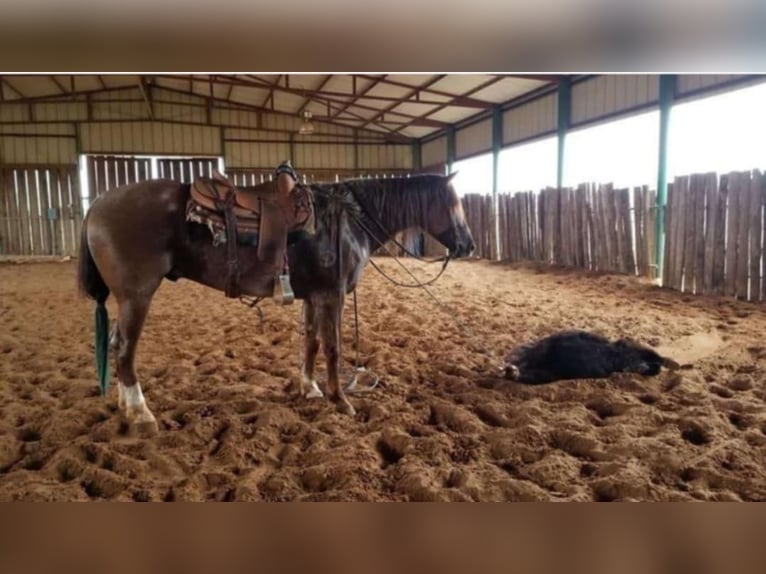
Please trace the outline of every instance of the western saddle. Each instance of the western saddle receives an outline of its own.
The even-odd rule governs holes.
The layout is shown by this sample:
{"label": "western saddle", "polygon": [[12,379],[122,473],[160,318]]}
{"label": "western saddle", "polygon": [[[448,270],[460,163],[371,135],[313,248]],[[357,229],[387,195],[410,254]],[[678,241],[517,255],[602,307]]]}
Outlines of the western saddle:
{"label": "western saddle", "polygon": [[288,234],[297,231],[313,231],[313,206],[309,189],[297,183],[298,175],[287,160],[276,169],[274,180],[253,187],[237,188],[225,177],[216,171],[212,178],[198,178],[192,183],[186,215],[187,221],[204,224],[212,233],[214,246],[227,243],[227,278],[225,292],[227,297],[240,297],[238,245],[249,245],[257,248],[257,258],[272,267],[274,272],[274,299],[280,304],[291,304],[295,299],[290,283],[287,256]]}

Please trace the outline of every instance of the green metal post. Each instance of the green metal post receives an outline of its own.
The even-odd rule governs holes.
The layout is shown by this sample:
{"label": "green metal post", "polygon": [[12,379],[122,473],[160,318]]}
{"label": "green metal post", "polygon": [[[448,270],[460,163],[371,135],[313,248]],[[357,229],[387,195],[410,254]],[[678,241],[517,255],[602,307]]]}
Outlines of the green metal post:
{"label": "green metal post", "polygon": [[501,108],[497,107],[493,110],[492,129],[493,174],[492,192],[493,196],[492,204],[493,208],[492,219],[494,223],[495,244],[497,247],[496,253],[497,259],[501,259],[505,254],[501,253],[499,215],[498,205],[499,183],[499,157],[502,146],[503,130],[503,114]]}
{"label": "green metal post", "polygon": [[456,156],[455,135],[455,130],[454,126],[447,127],[447,168],[448,174],[453,172],[453,165],[455,161]]}
{"label": "green metal post", "polygon": [[657,265],[655,278],[661,279],[663,274],[665,237],[665,214],[667,199],[667,148],[670,114],[675,93],[676,81],[676,75],[660,75],[659,94],[660,120],[658,170],[656,202],[656,247],[655,260]]}
{"label": "green metal post", "polygon": [[571,120],[571,82],[569,78],[565,77],[560,80],[558,86],[558,148],[557,171],[557,188],[563,187],[565,140],[567,132],[570,126]]}

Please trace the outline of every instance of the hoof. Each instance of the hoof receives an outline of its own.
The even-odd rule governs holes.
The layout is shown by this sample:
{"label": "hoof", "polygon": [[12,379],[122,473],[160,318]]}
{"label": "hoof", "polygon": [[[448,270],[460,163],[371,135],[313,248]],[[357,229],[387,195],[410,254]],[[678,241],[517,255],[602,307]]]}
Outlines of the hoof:
{"label": "hoof", "polygon": [[147,438],[157,436],[159,433],[159,427],[156,420],[145,420],[147,421],[134,422],[130,424],[130,435],[139,438]]}
{"label": "hoof", "polygon": [[353,416],[356,414],[356,410],[354,408],[346,399],[336,403],[336,411],[346,415]]}
{"label": "hoof", "polygon": [[159,427],[155,417],[143,404],[143,409],[139,410],[137,409],[127,413],[126,419],[130,427],[130,434],[134,436],[146,437],[158,435],[159,431]]}
{"label": "hoof", "polygon": [[309,399],[322,398],[324,395],[320,389],[315,381],[310,381],[304,383],[302,387],[301,392],[304,398]]}

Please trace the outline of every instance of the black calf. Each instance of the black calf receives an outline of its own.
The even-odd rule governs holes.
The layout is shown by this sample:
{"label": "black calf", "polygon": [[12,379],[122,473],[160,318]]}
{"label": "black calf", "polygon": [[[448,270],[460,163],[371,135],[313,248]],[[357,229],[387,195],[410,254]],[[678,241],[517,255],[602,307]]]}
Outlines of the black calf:
{"label": "black calf", "polygon": [[547,337],[536,342],[515,348],[506,358],[504,370],[506,378],[529,384],[538,384],[569,379],[604,378],[615,372],[632,372],[647,376],[658,375],[662,366],[671,367],[678,367],[673,361],[664,358],[651,349],[628,339],[621,339],[613,343],[604,337],[581,331],[566,331]]}

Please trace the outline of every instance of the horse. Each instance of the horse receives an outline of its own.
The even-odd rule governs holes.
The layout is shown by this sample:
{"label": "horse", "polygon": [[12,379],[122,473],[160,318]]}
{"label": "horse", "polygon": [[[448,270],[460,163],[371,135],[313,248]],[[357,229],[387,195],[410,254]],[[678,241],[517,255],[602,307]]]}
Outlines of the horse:
{"label": "horse", "polygon": [[[136,349],[153,296],[163,280],[187,279],[222,292],[227,288],[227,247],[214,244],[210,230],[201,224],[188,221],[185,213],[192,186],[170,180],[148,180],[112,189],[93,202],[82,225],[78,277],[81,292],[96,301],[96,357],[100,380],[107,376],[109,350],[116,365],[120,412],[130,427],[153,434],[158,431],[157,421],[147,405],[134,366]],[[475,245],[459,198],[451,182],[455,174],[372,179],[355,179],[332,183],[295,184],[309,189],[314,211],[314,230],[290,239],[286,252],[290,272],[289,281],[296,298],[302,300],[305,329],[299,393],[307,399],[324,396],[313,375],[321,337],[327,366],[327,392],[339,412],[354,416],[355,411],[339,382],[342,320],[345,296],[354,291],[373,252],[402,231],[418,229],[430,234],[447,249],[447,261],[472,254]],[[240,292],[253,297],[268,297],[275,291],[273,269],[259,260],[254,246],[237,245]],[[119,313],[109,337],[105,302],[111,293],[116,299]]]}

